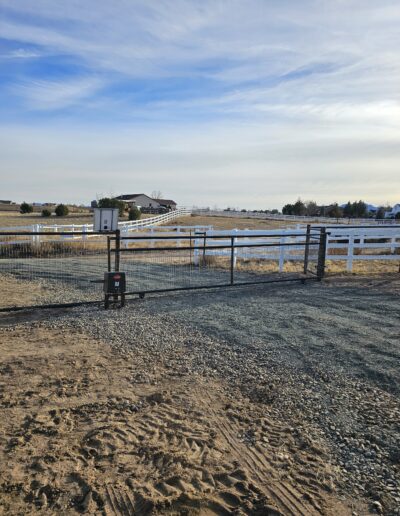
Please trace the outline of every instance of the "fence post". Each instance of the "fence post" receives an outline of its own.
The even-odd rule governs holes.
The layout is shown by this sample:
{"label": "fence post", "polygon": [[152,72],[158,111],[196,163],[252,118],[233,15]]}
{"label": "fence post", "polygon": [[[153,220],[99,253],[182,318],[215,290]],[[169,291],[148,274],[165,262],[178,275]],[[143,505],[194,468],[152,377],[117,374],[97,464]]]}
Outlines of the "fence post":
{"label": "fence post", "polygon": [[306,241],[304,253],[304,267],[303,271],[306,275],[308,270],[309,256],[310,240],[311,226],[310,224],[307,224],[306,235]]}
{"label": "fence post", "polygon": [[320,237],[318,255],[317,272],[317,276],[319,282],[323,279],[325,272],[326,247],[327,236],[325,227],[323,227],[320,231]]}
{"label": "fence post", "polygon": [[120,267],[120,231],[118,228],[115,232],[115,236],[116,238],[115,243],[116,241],[115,250],[115,272],[118,272]]}
{"label": "fence post", "polygon": [[107,247],[108,265],[108,272],[111,272],[111,249],[110,240],[110,236],[107,236]]}
{"label": "fence post", "polygon": [[[234,260],[233,267],[236,268],[237,262],[237,249],[236,245],[235,245],[237,241],[237,237],[234,237]],[[236,234],[238,230],[236,229],[234,229],[234,231]]]}
{"label": "fence post", "polygon": [[353,263],[354,243],[354,236],[352,233],[349,237],[348,247],[347,262],[347,271],[350,272],[352,271],[353,267]]}
{"label": "fence post", "polygon": [[[199,240],[200,239],[196,238],[194,240],[194,247],[193,258],[193,262],[195,266],[199,265],[199,250],[198,248],[199,244]],[[196,233],[195,234],[196,236]]]}
{"label": "fence post", "polygon": [[233,285],[234,283],[234,277],[235,257],[235,239],[232,235],[231,240],[231,250],[230,269],[230,284]]}
{"label": "fence post", "polygon": [[281,237],[280,241],[280,245],[279,264],[279,272],[283,272],[284,264],[285,253],[285,249],[284,245],[286,241],[286,237]]}

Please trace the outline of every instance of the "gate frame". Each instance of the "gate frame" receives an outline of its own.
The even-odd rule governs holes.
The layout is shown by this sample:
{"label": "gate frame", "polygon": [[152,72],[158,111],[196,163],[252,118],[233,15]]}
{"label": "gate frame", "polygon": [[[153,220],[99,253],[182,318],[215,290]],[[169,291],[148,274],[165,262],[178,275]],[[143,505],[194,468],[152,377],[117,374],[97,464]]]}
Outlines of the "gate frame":
{"label": "gate frame", "polygon": [[[230,239],[230,244],[226,245],[207,247],[207,235],[202,233],[198,235],[154,236],[121,236],[119,230],[114,237],[109,237],[111,242],[115,241],[115,250],[110,244],[109,253],[109,263],[113,262],[110,255],[115,254],[114,266],[120,265],[120,254],[127,252],[154,252],[187,250],[191,252],[195,250],[202,251],[204,256],[207,249],[230,249],[230,281],[222,284],[190,286],[156,289],[129,291],[125,292],[125,296],[132,296],[137,295],[142,299],[147,294],[221,288],[225,288],[241,286],[299,281],[303,284],[310,280],[322,281],[325,273],[325,265],[327,232],[324,227],[317,230],[308,225],[305,234],[298,234],[256,235],[252,238],[273,238],[301,236],[305,236],[306,240],[302,242],[292,242],[258,243],[254,244],[248,243],[241,245],[236,242],[236,236],[222,235],[212,235],[209,239]],[[304,246],[303,276],[297,277],[241,282],[235,283],[234,276],[235,249],[257,247],[288,247],[291,246]],[[189,241],[190,246],[165,247],[121,248],[121,241],[133,241],[158,240]],[[318,246],[318,253],[316,273],[309,270],[309,252],[311,246]],[[197,236],[203,241],[203,245],[192,245],[192,240]]]}

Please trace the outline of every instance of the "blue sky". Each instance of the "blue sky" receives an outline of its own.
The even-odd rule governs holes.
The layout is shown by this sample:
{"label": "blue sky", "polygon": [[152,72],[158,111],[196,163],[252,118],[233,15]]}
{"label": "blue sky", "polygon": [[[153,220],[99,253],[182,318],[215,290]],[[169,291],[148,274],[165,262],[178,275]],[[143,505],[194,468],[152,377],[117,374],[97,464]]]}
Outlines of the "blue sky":
{"label": "blue sky", "polygon": [[375,204],[400,202],[400,5],[399,1],[342,0],[204,0],[200,1],[72,0],[0,0],[0,163],[1,197],[17,200],[87,203],[98,195],[159,191],[185,205],[258,208],[277,208],[299,197],[324,202],[363,198]]}

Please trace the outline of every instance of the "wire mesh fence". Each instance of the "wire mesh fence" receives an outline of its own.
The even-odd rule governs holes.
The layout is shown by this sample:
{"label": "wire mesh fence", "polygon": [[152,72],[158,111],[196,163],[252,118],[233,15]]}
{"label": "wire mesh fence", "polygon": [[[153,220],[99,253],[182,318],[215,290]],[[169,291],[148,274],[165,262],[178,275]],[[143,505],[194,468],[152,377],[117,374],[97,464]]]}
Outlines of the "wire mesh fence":
{"label": "wire mesh fence", "polygon": [[74,303],[100,300],[102,296],[102,286],[101,281],[104,273],[108,268],[108,240],[106,235],[94,235],[89,241],[70,234],[47,234],[27,235],[22,233],[8,234],[1,233],[0,238],[0,287],[2,291],[0,307]]}
{"label": "wire mesh fence", "polygon": [[127,287],[127,294],[139,294],[160,291],[204,288],[298,280],[303,281],[312,277],[320,278],[323,271],[318,265],[320,261],[320,234],[309,231],[308,239],[305,232],[281,235],[259,235],[242,238],[215,234],[211,236],[198,234],[193,237],[152,237],[151,242],[139,236],[121,238],[118,248],[113,248],[111,252],[118,255],[117,261],[120,270],[126,273]]}

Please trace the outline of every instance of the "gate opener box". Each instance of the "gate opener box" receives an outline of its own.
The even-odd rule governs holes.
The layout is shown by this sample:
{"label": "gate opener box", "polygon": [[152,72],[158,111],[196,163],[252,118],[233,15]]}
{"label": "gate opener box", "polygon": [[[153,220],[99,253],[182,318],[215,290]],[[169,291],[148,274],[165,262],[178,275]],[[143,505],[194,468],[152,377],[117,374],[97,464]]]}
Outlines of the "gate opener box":
{"label": "gate opener box", "polygon": [[104,294],[124,294],[126,290],[126,279],[125,272],[104,272]]}
{"label": "gate opener box", "polygon": [[118,228],[118,214],[119,210],[116,208],[94,208],[94,224],[93,228],[95,232],[99,232],[106,231],[104,232],[112,231],[116,231]]}

